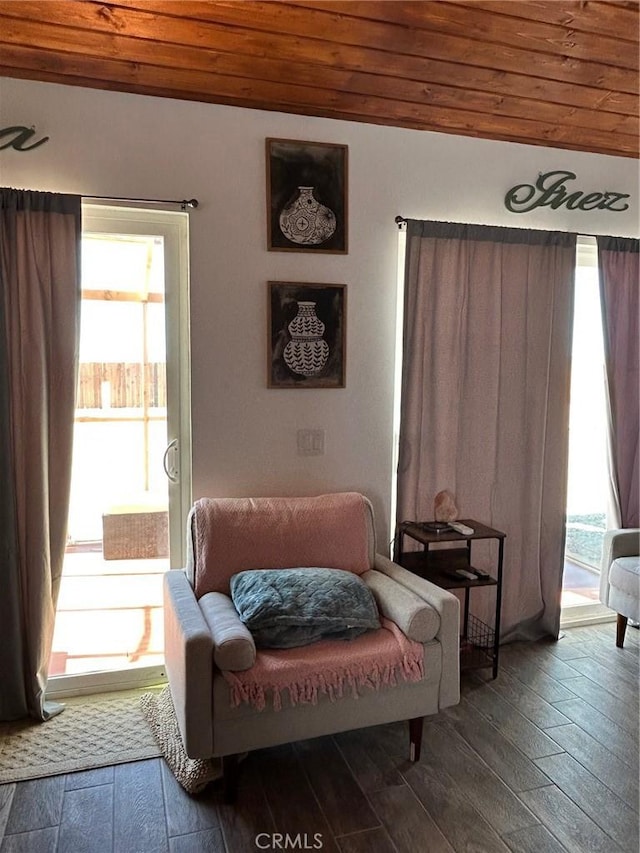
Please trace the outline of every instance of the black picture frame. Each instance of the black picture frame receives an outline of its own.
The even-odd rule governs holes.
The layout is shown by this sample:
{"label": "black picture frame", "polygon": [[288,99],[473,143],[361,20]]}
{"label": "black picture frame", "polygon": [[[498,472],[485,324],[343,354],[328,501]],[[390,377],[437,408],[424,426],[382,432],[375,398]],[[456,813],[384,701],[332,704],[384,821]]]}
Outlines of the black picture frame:
{"label": "black picture frame", "polygon": [[268,251],[343,254],[348,254],[348,145],[284,139],[266,138],[266,151]]}
{"label": "black picture frame", "polygon": [[346,285],[271,281],[268,283],[267,364],[267,383],[269,388],[344,388],[346,383]]}

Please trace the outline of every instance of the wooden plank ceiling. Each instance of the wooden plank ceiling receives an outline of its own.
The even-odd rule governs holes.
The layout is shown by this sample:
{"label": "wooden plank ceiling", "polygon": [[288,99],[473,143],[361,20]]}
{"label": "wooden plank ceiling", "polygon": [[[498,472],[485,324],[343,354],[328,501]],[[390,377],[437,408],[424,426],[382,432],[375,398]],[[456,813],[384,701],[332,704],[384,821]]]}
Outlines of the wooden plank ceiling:
{"label": "wooden plank ceiling", "polygon": [[377,2],[329,2],[294,0],[214,2],[182,0],[42,0],[0,0],[0,75],[365,122],[632,157],[639,157],[639,2],[573,0],[437,0]]}

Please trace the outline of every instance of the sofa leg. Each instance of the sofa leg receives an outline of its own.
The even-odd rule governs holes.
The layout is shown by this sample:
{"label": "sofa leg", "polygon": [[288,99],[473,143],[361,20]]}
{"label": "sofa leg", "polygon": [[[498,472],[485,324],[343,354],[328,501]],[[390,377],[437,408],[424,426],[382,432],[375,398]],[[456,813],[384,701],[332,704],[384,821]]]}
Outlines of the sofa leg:
{"label": "sofa leg", "polygon": [[616,638],[616,646],[622,649],[627,626],[628,618],[617,613]]}
{"label": "sofa leg", "polygon": [[410,745],[410,760],[416,763],[420,759],[422,735],[423,729],[423,717],[410,719],[409,723]]}
{"label": "sofa leg", "polygon": [[222,763],[224,799],[226,803],[232,804],[236,801],[238,777],[239,755],[233,755],[223,756]]}

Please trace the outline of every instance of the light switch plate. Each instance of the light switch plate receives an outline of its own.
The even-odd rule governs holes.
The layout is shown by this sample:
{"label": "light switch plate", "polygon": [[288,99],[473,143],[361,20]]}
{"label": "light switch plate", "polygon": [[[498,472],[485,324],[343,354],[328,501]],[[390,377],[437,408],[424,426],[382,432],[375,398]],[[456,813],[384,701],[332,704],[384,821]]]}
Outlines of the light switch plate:
{"label": "light switch plate", "polygon": [[297,449],[298,455],[305,456],[311,456],[324,455],[325,433],[324,429],[299,429],[297,432]]}

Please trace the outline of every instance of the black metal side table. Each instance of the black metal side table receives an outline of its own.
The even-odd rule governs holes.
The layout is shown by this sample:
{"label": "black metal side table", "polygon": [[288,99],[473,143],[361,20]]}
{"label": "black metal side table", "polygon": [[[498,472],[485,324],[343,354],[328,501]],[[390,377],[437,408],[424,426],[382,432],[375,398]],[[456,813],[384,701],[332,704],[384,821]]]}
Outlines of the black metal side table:
{"label": "black metal side table", "polygon": [[[505,533],[482,524],[472,519],[462,519],[461,523],[473,529],[473,534],[464,535],[451,529],[436,530],[434,522],[403,522],[398,525],[395,541],[394,561],[416,574],[445,589],[464,589],[464,594],[460,657],[461,669],[492,667],[493,678],[497,678],[498,670],[504,545]],[[457,569],[476,575],[472,563],[472,541],[496,539],[498,543],[498,556],[495,576],[467,578],[456,574]],[[470,612],[470,595],[472,590],[479,587],[496,587],[494,626],[489,626]],[[404,537],[409,537],[424,546],[422,551],[403,551]],[[461,547],[437,548],[441,543],[461,543]]]}

